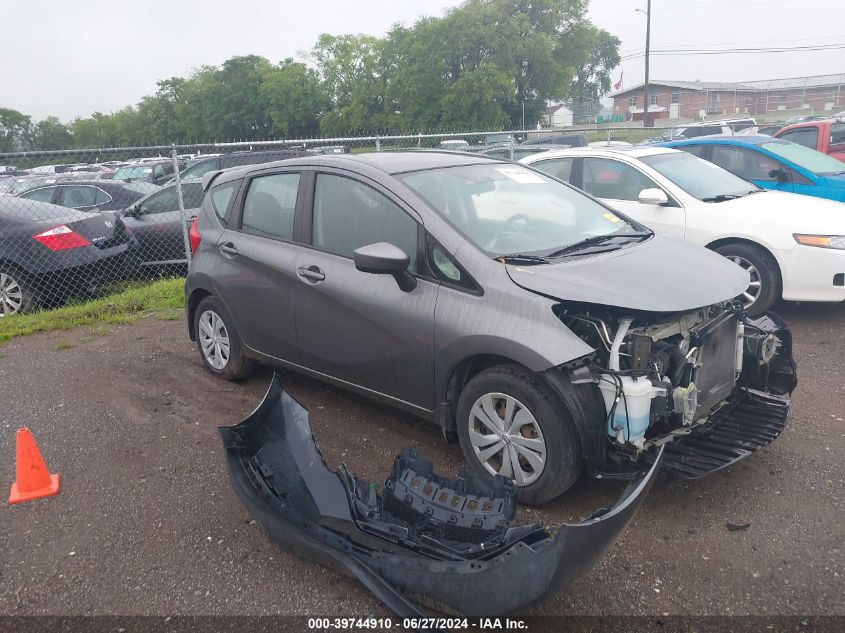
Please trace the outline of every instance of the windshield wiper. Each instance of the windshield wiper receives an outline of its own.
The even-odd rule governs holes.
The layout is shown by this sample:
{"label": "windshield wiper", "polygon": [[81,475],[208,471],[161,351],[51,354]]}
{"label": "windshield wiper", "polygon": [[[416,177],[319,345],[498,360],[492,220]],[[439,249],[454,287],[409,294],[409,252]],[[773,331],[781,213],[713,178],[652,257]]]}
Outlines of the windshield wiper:
{"label": "windshield wiper", "polygon": [[627,239],[636,239],[640,240],[648,238],[653,234],[649,231],[638,231],[636,232],[603,234],[590,237],[565,247],[546,256],[550,258],[558,257],[592,246],[598,245],[608,241],[620,238]]}
{"label": "windshield wiper", "polygon": [[518,264],[547,264],[551,262],[545,257],[526,254],[509,254],[507,255],[502,255],[495,258],[503,263]]}
{"label": "windshield wiper", "polygon": [[712,197],[702,198],[702,202],[713,202],[717,203],[740,198],[747,194],[719,194]]}

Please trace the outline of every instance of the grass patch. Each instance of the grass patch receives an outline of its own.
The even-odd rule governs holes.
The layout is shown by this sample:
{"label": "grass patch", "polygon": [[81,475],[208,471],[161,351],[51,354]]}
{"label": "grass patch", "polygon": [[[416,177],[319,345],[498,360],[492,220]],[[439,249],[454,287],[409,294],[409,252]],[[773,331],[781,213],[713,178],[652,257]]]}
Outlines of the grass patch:
{"label": "grass patch", "polygon": [[[0,342],[7,341],[15,337],[40,332],[69,329],[77,326],[95,323],[122,324],[131,323],[138,317],[146,314],[163,315],[167,319],[177,311],[182,309],[184,302],[184,280],[180,278],[157,281],[149,284],[129,287],[110,295],[87,302],[28,314],[21,314],[3,318],[0,322]],[[92,328],[91,333],[101,333],[104,328]]]}
{"label": "grass patch", "polygon": [[60,350],[65,350],[74,347],[74,344],[68,341],[60,341],[56,344],[55,349]]}

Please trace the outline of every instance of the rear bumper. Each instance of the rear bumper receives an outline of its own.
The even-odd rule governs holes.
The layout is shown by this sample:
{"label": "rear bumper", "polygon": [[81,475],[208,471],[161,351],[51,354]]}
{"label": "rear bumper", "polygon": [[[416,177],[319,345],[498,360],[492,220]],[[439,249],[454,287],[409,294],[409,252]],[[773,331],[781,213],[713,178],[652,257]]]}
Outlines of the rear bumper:
{"label": "rear bumper", "polygon": [[[559,526],[554,536],[540,526],[512,526],[515,496],[511,483],[501,478],[459,475],[457,480],[446,480],[430,473],[420,475],[403,470],[401,455],[378,497],[372,484],[357,480],[343,466],[334,473],[328,470],[312,437],[306,410],[283,391],[275,377],[261,405],[243,423],[220,429],[232,486],[243,503],[273,539],[294,552],[357,578],[398,616],[422,615],[420,604],[450,614],[490,616],[512,611],[561,589],[590,568],[619,537],[643,501],[660,467],[660,451],[646,474],[629,485],[611,510],[600,510],[579,524]],[[503,522],[496,521],[493,538],[485,535],[490,515],[490,507],[502,507]],[[398,498],[402,516],[385,508],[395,507]],[[401,487],[397,482],[405,484],[400,496],[390,497]]]}

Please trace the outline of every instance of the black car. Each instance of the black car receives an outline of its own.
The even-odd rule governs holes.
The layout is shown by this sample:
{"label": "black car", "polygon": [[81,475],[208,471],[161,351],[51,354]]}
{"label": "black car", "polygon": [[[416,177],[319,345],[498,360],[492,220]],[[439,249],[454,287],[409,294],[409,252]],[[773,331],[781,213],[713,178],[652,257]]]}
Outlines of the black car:
{"label": "black car", "polygon": [[559,135],[541,135],[540,137],[531,139],[525,141],[520,145],[564,145],[568,147],[588,147],[588,142],[585,135],[580,133],[571,133]]}
{"label": "black car", "polygon": [[0,317],[35,309],[43,305],[61,303],[70,296],[90,292],[106,281],[119,277],[125,264],[125,257],[133,241],[122,220],[112,213],[94,214],[47,203],[9,197],[0,202]]}
{"label": "black car", "polygon": [[157,185],[145,182],[129,182],[105,180],[69,180],[57,181],[50,179],[54,182],[44,183],[20,193],[18,197],[41,202],[46,202],[89,212],[122,211],[143,197],[160,189]]}
{"label": "black car", "polygon": [[156,184],[161,184],[169,180],[174,174],[174,168],[172,159],[163,159],[154,161],[153,160],[131,163],[117,169],[112,176],[113,180],[129,181],[133,182],[137,181],[148,182]]}
{"label": "black car", "polygon": [[[182,179],[200,178],[205,174],[212,171],[233,167],[272,162],[306,155],[306,151],[299,149],[274,149],[276,150],[244,151],[229,153],[206,158],[200,158],[189,164],[180,174]],[[333,151],[330,153],[339,153]]]}
{"label": "black car", "polygon": [[[136,201],[122,213],[122,219],[137,241],[137,246],[133,251],[133,257],[137,264],[143,268],[156,268],[175,265],[184,267],[187,262],[176,184],[171,184]],[[198,180],[181,181],[182,194],[186,220],[190,222],[197,214],[203,199],[202,183]]]}

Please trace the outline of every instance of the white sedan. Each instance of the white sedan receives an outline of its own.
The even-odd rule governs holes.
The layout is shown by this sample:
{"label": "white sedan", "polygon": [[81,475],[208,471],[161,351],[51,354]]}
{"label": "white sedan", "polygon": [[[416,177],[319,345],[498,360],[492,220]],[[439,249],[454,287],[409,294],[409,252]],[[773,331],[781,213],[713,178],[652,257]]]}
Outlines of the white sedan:
{"label": "white sedan", "polygon": [[705,246],[731,259],[750,273],[751,285],[739,298],[753,315],[763,313],[781,296],[784,300],[837,302],[845,300],[845,203],[782,192],[764,190],[713,164],[681,151],[659,147],[633,147],[629,148],[581,148],[549,151],[523,158],[521,162],[569,183],[600,199],[613,208],[657,231]]}

